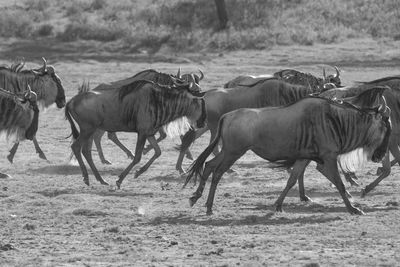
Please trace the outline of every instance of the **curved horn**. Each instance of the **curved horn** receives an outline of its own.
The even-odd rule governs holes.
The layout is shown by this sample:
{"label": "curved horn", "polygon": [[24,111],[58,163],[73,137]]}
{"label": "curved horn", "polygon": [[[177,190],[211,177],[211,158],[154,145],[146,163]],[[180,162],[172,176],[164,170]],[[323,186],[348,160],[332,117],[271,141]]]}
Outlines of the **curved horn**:
{"label": "curved horn", "polygon": [[23,62],[22,60],[18,66],[17,65],[16,72],[20,72],[23,68],[24,67],[26,62],[25,63],[25,59],[23,59]]}
{"label": "curved horn", "polygon": [[336,71],[336,75],[333,77],[339,77],[340,75],[340,71],[338,67],[336,66],[334,66],[334,68]]}
{"label": "curved horn", "polygon": [[43,56],[42,58],[43,62],[43,66],[40,70],[40,71],[45,72],[47,68],[47,62],[45,58]]}
{"label": "curved horn", "polygon": [[380,105],[378,109],[378,112],[383,113],[385,113],[387,109],[387,105],[386,100],[384,96],[381,97],[383,103],[381,104]]}
{"label": "curved horn", "polygon": [[326,75],[325,68],[323,68],[323,74],[324,84],[327,80]]}
{"label": "curved horn", "polygon": [[179,67],[178,71],[176,76],[180,79],[181,79],[181,67]]}
{"label": "curved horn", "polygon": [[200,73],[199,81],[201,81],[204,77],[204,76],[203,72],[199,69],[198,69]]}

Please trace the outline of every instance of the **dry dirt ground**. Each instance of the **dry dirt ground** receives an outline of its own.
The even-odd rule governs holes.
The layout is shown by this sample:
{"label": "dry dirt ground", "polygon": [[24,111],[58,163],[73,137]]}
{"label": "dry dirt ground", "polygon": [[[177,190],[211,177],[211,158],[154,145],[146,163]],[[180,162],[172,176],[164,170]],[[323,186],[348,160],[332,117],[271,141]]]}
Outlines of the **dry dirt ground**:
{"label": "dry dirt ground", "polygon": [[[400,266],[399,192],[400,188],[399,167],[394,167],[390,176],[365,198],[360,198],[360,187],[349,187],[353,200],[366,212],[365,216],[349,216],[339,194],[311,165],[306,171],[305,186],[312,203],[300,203],[296,187],[290,192],[284,203],[284,213],[275,213],[273,204],[288,179],[287,173],[268,169],[264,161],[250,152],[233,165],[237,173],[225,174],[218,188],[213,216],[205,216],[205,194],[192,209],[188,204],[188,199],[195,189],[190,187],[182,190],[182,179],[174,169],[177,153],[173,148],[179,139],[167,140],[161,144],[163,154],[146,173],[137,179],[132,178],[134,171],[126,178],[120,190],[100,185],[90,176],[91,186],[84,186],[79,167],[66,164],[70,150],[69,125],[64,119],[63,110],[52,108],[41,115],[38,139],[49,161],[38,159],[31,142],[22,142],[12,165],[5,159],[11,145],[2,140],[0,170],[9,174],[14,178],[0,180],[0,266],[262,266]],[[400,73],[399,65],[400,59],[399,43],[360,40],[337,45],[304,47],[281,47],[266,51],[250,51],[216,54],[180,55],[179,63],[157,62],[157,57],[137,60],[132,56],[118,61],[101,55],[95,60],[77,54],[68,56],[55,52],[37,55],[35,62],[28,62],[28,67],[35,67],[45,55],[62,78],[68,100],[76,93],[77,87],[83,80],[90,81],[92,86],[126,77],[146,68],[155,68],[161,71],[175,72],[180,65],[185,72],[200,68],[207,74],[202,86],[206,90],[220,85],[239,74],[264,74],[290,67],[320,75],[323,63],[337,64],[341,68],[344,85],[356,80],[369,80]],[[105,154],[113,165],[102,166],[94,150],[95,163],[106,181],[113,185],[118,175],[130,162],[122,152],[105,137],[103,143]],[[371,163],[358,173],[363,187],[375,178],[376,164]],[[205,148],[209,137],[207,133],[194,144],[192,151],[196,157]],[[133,150],[137,134],[119,133],[120,140]],[[18,56],[18,52],[7,47],[2,49],[3,63],[9,63],[8,59]],[[145,155],[140,165],[151,156]],[[190,161],[185,160],[185,167],[189,167]]]}

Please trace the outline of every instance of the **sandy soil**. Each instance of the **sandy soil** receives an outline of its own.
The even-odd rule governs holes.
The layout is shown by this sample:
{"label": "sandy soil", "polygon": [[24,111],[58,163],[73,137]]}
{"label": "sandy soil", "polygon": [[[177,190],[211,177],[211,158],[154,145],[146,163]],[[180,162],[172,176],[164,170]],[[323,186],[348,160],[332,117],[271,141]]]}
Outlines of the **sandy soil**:
{"label": "sandy soil", "polygon": [[[0,165],[1,171],[10,174],[13,178],[0,180],[0,266],[253,266],[400,266],[399,189],[399,167],[394,167],[390,176],[365,198],[360,198],[360,188],[354,187],[349,188],[355,202],[366,212],[365,216],[349,216],[338,192],[311,166],[307,169],[305,181],[308,195],[313,199],[312,203],[300,203],[296,187],[290,192],[284,203],[284,213],[275,213],[273,205],[289,176],[284,172],[268,169],[264,161],[251,153],[247,153],[234,166],[236,173],[225,174],[219,186],[212,216],[205,216],[205,196],[191,209],[188,204],[188,200],[195,188],[181,189],[183,180],[174,169],[177,153],[173,148],[179,139],[167,140],[161,144],[163,154],[146,173],[136,180],[131,173],[125,180],[120,191],[100,185],[90,176],[91,186],[87,187],[83,183],[79,167],[65,164],[70,151],[69,126],[63,116],[63,111],[54,108],[41,115],[38,139],[49,161],[38,159],[31,142],[22,143],[12,165],[5,159],[10,145],[0,147],[2,158]],[[90,80],[92,86],[126,77],[146,68],[155,68],[162,71],[175,72],[180,65],[185,72],[200,68],[207,74],[202,87],[207,90],[243,73],[261,74],[271,73],[282,68],[292,67],[319,75],[325,63],[336,64],[343,69],[343,82],[347,84],[356,80],[367,80],[400,73],[398,66],[400,59],[399,43],[360,40],[337,45],[304,47],[278,47],[268,51],[249,51],[220,54],[204,54],[164,57],[161,63],[157,57],[137,57],[131,55],[111,57],[102,55],[91,58],[75,53],[67,54],[54,50],[36,56],[35,62],[28,62],[28,68],[40,63],[40,56],[46,56],[62,78],[68,99],[77,93],[76,88],[83,80]],[[114,163],[108,167],[101,164],[93,150],[95,162],[104,178],[113,185],[117,176],[130,162],[122,152],[104,137],[103,144],[105,155]],[[363,186],[375,179],[376,164],[371,163],[358,173]],[[206,134],[193,145],[192,151],[195,156],[204,150],[210,136]],[[119,133],[120,140],[131,149],[135,147],[136,134]],[[5,46],[1,50],[2,64],[19,53]],[[142,160],[142,165],[151,155],[146,155]],[[190,161],[186,160],[185,167],[189,167]]]}

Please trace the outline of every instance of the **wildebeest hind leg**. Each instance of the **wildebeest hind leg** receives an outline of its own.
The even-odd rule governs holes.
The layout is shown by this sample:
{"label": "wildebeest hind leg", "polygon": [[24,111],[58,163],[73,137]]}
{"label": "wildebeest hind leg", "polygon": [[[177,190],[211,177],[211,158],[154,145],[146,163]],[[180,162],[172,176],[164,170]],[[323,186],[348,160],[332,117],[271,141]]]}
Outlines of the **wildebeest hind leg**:
{"label": "wildebeest hind leg", "polygon": [[[192,207],[202,195],[205,187],[205,185],[210,175],[221,162],[222,158],[224,157],[220,154],[219,153],[216,157],[206,163],[205,166],[203,173],[201,177],[199,185],[197,189],[193,194],[189,201],[190,206]],[[194,181],[196,184],[196,181],[197,177],[196,176]]]}
{"label": "wildebeest hind leg", "polygon": [[364,214],[361,210],[353,206],[347,197],[345,187],[342,181],[338,170],[337,164],[337,160],[338,159],[334,158],[333,159],[329,159],[325,160],[323,165],[318,165],[318,170],[332,182],[335,184],[344,202],[349,213],[361,215]]}
{"label": "wildebeest hind leg", "polygon": [[150,142],[150,144],[154,149],[155,152],[152,158],[143,166],[135,173],[135,178],[136,178],[146,171],[151,165],[161,154],[161,150],[154,136],[151,136],[146,139]]}
{"label": "wildebeest hind leg", "polygon": [[134,156],[131,151],[122,144],[119,140],[115,132],[108,132],[108,138],[113,142],[122,150],[126,153],[127,157],[131,159],[134,159]]}
{"label": "wildebeest hind leg", "polygon": [[221,163],[215,170],[213,174],[212,180],[206,204],[207,210],[206,214],[211,216],[212,212],[212,208],[214,200],[216,189],[219,182],[223,174],[232,166],[235,161],[241,157],[244,153],[235,155],[229,154],[223,151],[220,153],[223,155],[223,159]]}
{"label": "wildebeest hind leg", "polygon": [[78,135],[80,136],[72,143],[71,148],[77,160],[79,165],[84,179],[83,179],[85,184],[88,185],[89,185],[88,173],[85,165],[83,161],[81,153],[82,143],[82,135]]}
{"label": "wildebeest hind leg", "polygon": [[[94,164],[92,157],[91,151],[92,143],[93,139],[91,138],[94,132],[89,133],[84,132],[85,136],[90,136],[90,138],[86,138],[82,143],[82,153],[89,165],[97,181],[98,180],[101,184],[105,185],[108,185],[108,183],[103,180]],[[82,131],[81,134],[82,136]]]}
{"label": "wildebeest hind leg", "polygon": [[[298,168],[299,167],[300,168],[300,163],[304,164],[303,169],[301,175],[297,170],[298,175],[298,179],[299,192],[299,196],[301,201],[306,201],[304,202],[312,201],[311,198],[306,195],[305,196],[304,181],[304,173],[305,169],[309,164],[311,161],[308,160],[306,161],[301,160],[298,164],[299,164]],[[291,170],[290,174],[292,172]],[[295,164],[296,165],[297,161]]]}
{"label": "wildebeest hind leg", "polygon": [[9,152],[10,152],[8,156],[7,157],[8,161],[11,163],[13,163],[13,159],[18,148],[19,144],[19,142],[16,142],[10,150]]}
{"label": "wildebeest hind leg", "polygon": [[41,159],[47,160],[47,159],[44,153],[40,147],[36,138],[36,136],[34,136],[32,142],[33,140],[33,142],[35,149],[36,153],[38,154]]}
{"label": "wildebeest hind leg", "polygon": [[104,164],[110,165],[112,163],[106,159],[105,158],[102,148],[101,143],[102,136],[104,135],[105,131],[98,129],[97,129],[93,135],[93,141],[96,147],[98,154],[99,157],[103,165]]}
{"label": "wildebeest hind leg", "polygon": [[139,133],[138,134],[137,141],[135,151],[135,156],[133,160],[127,167],[119,176],[119,178],[116,182],[116,185],[118,189],[119,189],[123,181],[126,176],[136,164],[140,162],[142,155],[143,150],[146,140],[146,135]]}

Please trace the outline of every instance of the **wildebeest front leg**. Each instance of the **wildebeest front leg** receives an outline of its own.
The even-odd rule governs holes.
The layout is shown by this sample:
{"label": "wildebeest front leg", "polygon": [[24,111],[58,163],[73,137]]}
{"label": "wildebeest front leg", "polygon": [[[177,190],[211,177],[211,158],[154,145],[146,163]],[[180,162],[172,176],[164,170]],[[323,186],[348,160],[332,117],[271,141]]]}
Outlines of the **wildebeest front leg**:
{"label": "wildebeest front leg", "polygon": [[150,142],[150,144],[154,149],[155,152],[152,158],[143,166],[135,173],[135,178],[136,178],[146,171],[150,166],[161,154],[161,150],[154,136],[151,136],[146,139]]}
{"label": "wildebeest front leg", "polygon": [[362,215],[365,213],[359,209],[353,206],[347,197],[345,187],[341,179],[338,169],[337,165],[337,161],[336,157],[331,159],[326,159],[322,165],[318,165],[318,170],[332,182],[334,183],[338,190],[344,202],[349,213],[354,214]]}
{"label": "wildebeest front leg", "polygon": [[131,153],[131,151],[127,148],[119,141],[118,137],[117,137],[115,132],[108,132],[108,138],[113,142],[122,150],[126,153],[127,157],[131,159],[134,159],[135,156]]}
{"label": "wildebeest front leg", "polygon": [[343,173],[345,177],[346,181],[347,181],[351,184],[349,185],[355,186],[359,186],[359,183],[355,181],[358,180],[358,179],[354,172],[347,172],[343,171]]}
{"label": "wildebeest front leg", "polygon": [[[309,163],[311,161],[307,160],[297,160],[294,165],[289,178],[287,182],[286,186],[275,203],[276,209],[276,211],[281,212],[282,212],[282,204],[284,200],[284,199],[289,191],[296,183],[299,180],[299,191],[300,189],[300,181],[303,183],[303,179],[299,179],[299,177],[304,175],[304,172],[306,167]],[[304,184],[302,187],[303,192],[302,192],[304,195]]]}
{"label": "wildebeest front leg", "polygon": [[[159,132],[159,136],[156,140],[157,143],[161,142],[163,140],[167,137],[167,134],[165,132],[163,128],[161,128],[157,131]],[[146,146],[143,150],[143,155],[145,155],[151,150],[154,148],[152,144],[150,142],[150,144]],[[148,140],[149,142],[151,141],[149,140]]]}
{"label": "wildebeest front leg", "polygon": [[138,133],[137,141],[135,151],[135,156],[133,160],[127,167],[119,176],[119,179],[116,181],[116,185],[118,189],[119,189],[124,179],[131,170],[136,164],[140,162],[142,155],[143,150],[146,140],[146,135]]}
{"label": "wildebeest front leg", "polygon": [[13,159],[18,148],[19,144],[19,142],[16,142],[10,150],[9,152],[10,152],[8,156],[7,157],[8,161],[11,163],[13,163]]}
{"label": "wildebeest front leg", "polygon": [[391,171],[391,165],[389,156],[389,152],[387,152],[382,162],[383,167],[382,168],[382,172],[378,178],[364,188],[361,193],[361,197],[363,197],[374,188],[378,185],[380,181],[381,181],[389,175]]}
{"label": "wildebeest front leg", "polygon": [[36,136],[34,136],[32,141],[33,141],[34,146],[37,154],[38,154],[41,159],[47,160],[47,159],[44,153],[40,147],[36,138]]}

